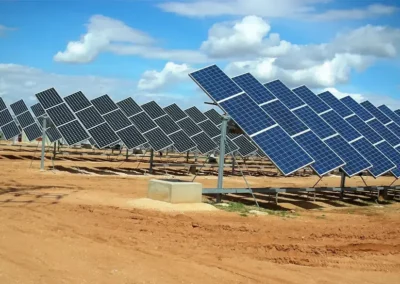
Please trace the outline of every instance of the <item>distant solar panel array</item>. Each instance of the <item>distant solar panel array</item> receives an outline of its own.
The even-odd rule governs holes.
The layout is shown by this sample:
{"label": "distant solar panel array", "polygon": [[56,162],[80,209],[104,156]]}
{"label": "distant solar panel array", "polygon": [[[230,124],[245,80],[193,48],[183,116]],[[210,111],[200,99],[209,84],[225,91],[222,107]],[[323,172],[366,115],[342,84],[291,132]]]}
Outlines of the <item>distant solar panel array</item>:
{"label": "distant solar panel array", "polygon": [[[243,134],[228,133],[225,142],[225,154],[236,153],[244,157],[251,155],[267,156],[284,175],[289,175],[302,168],[310,167],[321,177],[340,168],[350,177],[368,170],[372,176],[377,177],[390,172],[398,179],[400,175],[400,110],[393,111],[385,105],[376,107],[367,100],[360,104],[350,97],[339,99],[327,91],[317,95],[305,86],[298,87],[292,90],[278,80],[262,84],[249,73],[230,78],[216,64],[188,74],[192,80],[212,99],[216,106],[226,113],[243,132]],[[131,97],[115,103],[107,94],[90,101],[81,91],[62,98],[53,87],[35,95],[39,102],[31,107],[34,117],[22,99],[11,104],[12,115],[3,100],[0,97],[0,129],[7,140],[19,135],[22,130],[30,141],[41,137],[43,121],[46,117],[51,121],[46,126],[46,133],[51,142],[63,139],[69,146],[86,141],[101,148],[122,144],[128,149],[143,147],[158,151],[172,147],[178,152],[196,151],[204,155],[218,150],[220,144],[222,116],[217,110],[211,109],[203,113],[195,106],[184,110],[175,103],[163,108],[154,101],[139,105]]]}

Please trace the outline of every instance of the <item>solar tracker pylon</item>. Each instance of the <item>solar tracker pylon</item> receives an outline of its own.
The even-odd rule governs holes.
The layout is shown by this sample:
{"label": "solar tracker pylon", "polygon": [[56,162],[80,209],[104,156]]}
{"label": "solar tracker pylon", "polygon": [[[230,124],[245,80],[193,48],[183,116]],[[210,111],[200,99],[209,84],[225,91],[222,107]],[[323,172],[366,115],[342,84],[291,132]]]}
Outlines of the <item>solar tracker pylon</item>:
{"label": "solar tracker pylon", "polygon": [[40,170],[43,171],[45,170],[44,165],[45,154],[45,150],[46,132],[46,119],[43,119],[42,130],[42,137],[41,154],[41,163]]}

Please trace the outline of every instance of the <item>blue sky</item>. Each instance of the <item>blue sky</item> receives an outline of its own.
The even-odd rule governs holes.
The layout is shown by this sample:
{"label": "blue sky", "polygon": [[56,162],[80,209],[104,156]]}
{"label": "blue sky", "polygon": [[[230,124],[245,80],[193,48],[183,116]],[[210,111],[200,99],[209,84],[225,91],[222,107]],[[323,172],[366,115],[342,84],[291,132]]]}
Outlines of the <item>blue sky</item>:
{"label": "blue sky", "polygon": [[81,90],[91,97],[99,96],[107,92],[117,100],[130,96],[142,103],[154,99],[165,105],[177,101],[184,107],[207,101],[206,97],[187,76],[190,71],[215,63],[232,76],[249,71],[263,82],[280,79],[290,86],[307,85],[318,91],[329,88],[335,95],[354,94],[355,98],[387,103],[393,108],[400,108],[400,80],[398,75],[400,70],[400,34],[399,5],[394,1],[283,0],[279,2],[255,0],[213,1],[213,6],[205,0],[185,1],[86,1],[0,1],[0,94],[9,103],[22,97],[32,104],[35,93],[53,86],[64,96],[76,91]]}

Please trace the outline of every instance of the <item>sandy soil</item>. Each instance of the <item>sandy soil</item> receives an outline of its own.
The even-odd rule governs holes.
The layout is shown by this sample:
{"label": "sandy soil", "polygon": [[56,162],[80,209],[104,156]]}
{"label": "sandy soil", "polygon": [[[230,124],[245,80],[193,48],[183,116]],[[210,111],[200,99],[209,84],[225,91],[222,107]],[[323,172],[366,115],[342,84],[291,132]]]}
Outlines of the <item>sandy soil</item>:
{"label": "sandy soil", "polygon": [[[30,169],[32,151],[28,150],[24,153],[13,149],[0,152],[0,283],[170,283],[400,283],[400,204],[395,202],[389,205],[365,204],[363,196],[339,201],[336,195],[318,196],[315,203],[302,196],[283,194],[278,205],[271,203],[270,198],[256,195],[263,207],[276,210],[294,209],[296,213],[278,214],[241,216],[236,212],[215,211],[205,212],[163,212],[133,208],[131,202],[146,196],[148,179],[164,177],[164,173],[154,176],[146,176],[127,170],[137,168],[136,162],[125,163],[119,175],[114,171],[104,172],[104,168],[116,168],[120,162],[97,161],[59,160],[55,161],[56,171],[39,172],[39,161],[34,160]],[[318,179],[314,176],[303,178],[249,177],[249,182],[255,186],[311,186]],[[225,187],[239,187],[244,185],[241,177],[233,176],[225,179]],[[216,176],[202,176],[197,178],[206,187],[213,187],[216,183]],[[376,180],[367,177],[368,184],[386,185],[392,181],[392,177],[383,177]],[[322,179],[321,185],[338,186],[339,180],[336,176]],[[349,185],[363,185],[358,177],[347,181]],[[251,198],[230,197],[251,204]],[[191,179],[191,176],[178,176],[182,179]]]}

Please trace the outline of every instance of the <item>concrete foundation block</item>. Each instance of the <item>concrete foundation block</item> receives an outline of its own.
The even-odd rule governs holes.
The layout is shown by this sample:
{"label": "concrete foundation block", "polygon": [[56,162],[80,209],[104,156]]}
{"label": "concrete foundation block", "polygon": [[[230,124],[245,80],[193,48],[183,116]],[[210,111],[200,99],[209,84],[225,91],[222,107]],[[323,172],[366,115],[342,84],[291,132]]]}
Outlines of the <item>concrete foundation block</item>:
{"label": "concrete foundation block", "polygon": [[161,201],[172,203],[202,203],[202,185],[201,183],[181,181],[179,180],[150,180],[148,187],[148,198]]}

